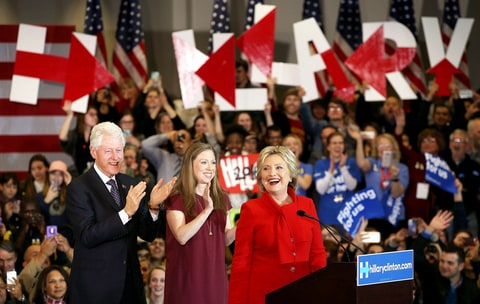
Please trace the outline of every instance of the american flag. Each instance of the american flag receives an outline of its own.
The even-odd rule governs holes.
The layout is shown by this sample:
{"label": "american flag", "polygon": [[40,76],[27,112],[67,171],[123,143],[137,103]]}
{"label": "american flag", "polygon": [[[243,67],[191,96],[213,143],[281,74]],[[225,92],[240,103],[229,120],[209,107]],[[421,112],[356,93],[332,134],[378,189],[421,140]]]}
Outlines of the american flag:
{"label": "american flag", "polygon": [[346,60],[359,46],[362,42],[362,29],[360,11],[358,0],[342,0],[340,4],[335,36],[334,37],[334,41],[333,48],[335,53],[340,60],[342,66],[349,75],[350,73],[343,64]]}
{"label": "american flag", "polygon": [[248,0],[247,8],[246,13],[245,27],[244,28],[245,31],[251,28],[251,27],[254,23],[255,9],[256,4],[264,4],[264,1],[262,0]]}
{"label": "american flag", "polygon": [[319,27],[323,30],[322,16],[321,13],[319,0],[306,0],[304,1],[303,10],[303,18],[301,19],[307,19],[313,17],[316,21]]}
{"label": "american flag", "polygon": [[121,3],[117,25],[116,36],[116,42],[112,59],[113,69],[112,73],[116,80],[113,86],[114,91],[118,96],[119,90],[119,85],[122,78],[131,78],[136,84],[139,89],[143,87],[147,79],[148,72],[147,63],[144,40],[144,33],[142,29],[141,12],[141,6],[138,0],[122,0]]}
{"label": "american flag", "polygon": [[98,36],[97,37],[97,48],[96,57],[98,61],[106,67],[107,67],[107,58],[106,47],[103,33],[103,29],[102,12],[100,2],[100,0],[87,0],[85,18],[84,33]]}
{"label": "american flag", "polygon": [[[416,24],[412,0],[392,0],[390,11],[390,19],[401,23],[408,27],[418,41]],[[424,71],[422,66],[420,50],[417,46],[417,52],[412,62],[402,72],[404,76],[408,79],[408,81],[414,85],[424,94],[426,93],[426,84]],[[387,53],[391,55],[394,53],[394,46],[387,42]]]}
{"label": "american flag", "polygon": [[228,0],[213,0],[213,8],[212,15],[210,32],[209,41],[209,52],[213,51],[213,33],[226,33],[230,31],[230,21],[228,9]]}
{"label": "american flag", "polygon": [[[39,153],[44,154],[49,161],[56,160],[63,160],[68,164],[72,164],[71,158],[63,152],[59,144],[58,133],[65,118],[65,113],[60,106],[63,96],[63,85],[61,84],[41,81],[37,104],[33,105],[11,102],[9,100],[11,81],[13,73],[18,32],[18,25],[0,25],[0,172],[14,172],[22,179],[28,174],[28,162],[32,155]],[[74,26],[51,25],[47,27],[45,54],[67,57],[69,53],[71,34],[75,30]]]}
{"label": "american flag", "polygon": [[[303,8],[303,19],[314,18],[320,28],[323,30],[322,17],[321,13],[319,0],[305,0]],[[315,73],[315,77],[317,88],[321,96],[325,96],[326,92],[328,91],[329,85],[328,78],[328,74],[326,70]],[[313,44],[311,44],[311,53],[317,53],[317,52]]]}
{"label": "american flag", "polygon": [[[458,18],[460,18],[460,9],[458,0],[445,0],[444,9],[442,29],[442,38],[445,49],[449,46],[450,39],[456,24]],[[471,89],[468,65],[466,51],[464,51],[460,63],[459,69],[462,73],[454,76],[455,78],[458,89]]]}

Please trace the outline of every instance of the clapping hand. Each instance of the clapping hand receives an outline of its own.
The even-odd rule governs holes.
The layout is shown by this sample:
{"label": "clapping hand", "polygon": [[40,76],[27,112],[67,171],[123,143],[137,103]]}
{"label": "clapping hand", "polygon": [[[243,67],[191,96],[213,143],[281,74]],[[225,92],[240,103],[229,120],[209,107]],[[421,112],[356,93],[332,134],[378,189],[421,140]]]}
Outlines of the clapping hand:
{"label": "clapping hand", "polygon": [[125,208],[124,208],[129,217],[132,217],[137,211],[142,200],[146,194],[145,190],[146,188],[146,183],[143,181],[139,182],[136,186],[130,186],[130,188],[127,195]]}
{"label": "clapping hand", "polygon": [[153,188],[150,194],[150,199],[149,206],[150,210],[157,211],[159,210],[159,207],[170,194],[173,189],[174,186],[177,179],[177,177],[173,177],[169,182],[163,185],[163,178],[158,181],[158,182]]}
{"label": "clapping hand", "polygon": [[214,209],[212,197],[211,199],[210,194],[210,183],[208,183],[205,189],[203,194],[203,198],[205,203],[205,209],[210,212]]}

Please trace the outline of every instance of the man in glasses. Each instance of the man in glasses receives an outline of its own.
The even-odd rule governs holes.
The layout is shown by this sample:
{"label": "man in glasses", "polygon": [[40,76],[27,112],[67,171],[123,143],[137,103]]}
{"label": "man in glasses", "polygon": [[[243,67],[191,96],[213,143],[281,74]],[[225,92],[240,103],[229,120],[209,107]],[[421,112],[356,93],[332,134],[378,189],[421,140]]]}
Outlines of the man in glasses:
{"label": "man in glasses", "polygon": [[446,160],[450,168],[461,182],[463,186],[463,196],[467,214],[468,230],[475,236],[479,236],[479,232],[478,225],[480,217],[480,203],[479,199],[480,191],[480,186],[478,181],[480,177],[480,165],[472,159],[467,153],[469,141],[468,135],[466,131],[461,129],[456,129],[449,135],[449,144],[450,156],[446,158]]}

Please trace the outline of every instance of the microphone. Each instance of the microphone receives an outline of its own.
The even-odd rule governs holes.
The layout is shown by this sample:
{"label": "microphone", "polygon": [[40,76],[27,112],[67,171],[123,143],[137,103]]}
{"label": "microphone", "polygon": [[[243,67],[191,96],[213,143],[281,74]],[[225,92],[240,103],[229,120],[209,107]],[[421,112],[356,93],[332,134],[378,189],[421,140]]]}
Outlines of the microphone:
{"label": "microphone", "polygon": [[[344,251],[347,256],[348,259],[350,259],[347,250],[337,238],[331,228],[327,225],[323,225],[318,219],[304,211],[305,210],[297,210],[297,215],[301,217],[305,217],[315,221],[320,224],[321,228],[325,228],[327,231],[337,243]],[[365,254],[365,251],[351,241],[340,234],[339,233],[340,238],[344,241],[351,245],[357,249],[363,254]]]}

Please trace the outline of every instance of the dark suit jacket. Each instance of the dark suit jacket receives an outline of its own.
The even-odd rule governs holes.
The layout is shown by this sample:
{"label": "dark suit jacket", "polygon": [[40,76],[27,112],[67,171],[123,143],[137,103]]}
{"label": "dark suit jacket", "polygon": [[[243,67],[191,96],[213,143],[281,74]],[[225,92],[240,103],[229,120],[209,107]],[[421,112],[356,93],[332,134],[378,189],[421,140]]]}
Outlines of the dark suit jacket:
{"label": "dark suit jacket", "polygon": [[[124,207],[127,193],[131,185],[135,185],[137,181],[127,175],[121,174],[116,175],[116,179],[123,205],[119,208],[105,185],[92,167],[89,171],[72,181],[67,190],[67,214],[73,226],[75,235],[75,249],[70,280],[70,303],[120,303],[124,289],[130,288],[135,296],[135,303],[145,303],[144,289],[136,249],[137,236],[148,241],[153,240],[156,235],[160,220],[154,222],[148,210],[147,202],[143,201],[138,211],[127,224],[123,225],[118,213]],[[125,284],[127,279],[130,284]]]}

